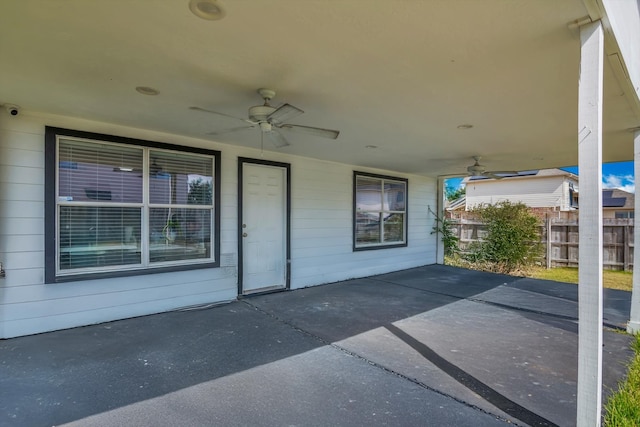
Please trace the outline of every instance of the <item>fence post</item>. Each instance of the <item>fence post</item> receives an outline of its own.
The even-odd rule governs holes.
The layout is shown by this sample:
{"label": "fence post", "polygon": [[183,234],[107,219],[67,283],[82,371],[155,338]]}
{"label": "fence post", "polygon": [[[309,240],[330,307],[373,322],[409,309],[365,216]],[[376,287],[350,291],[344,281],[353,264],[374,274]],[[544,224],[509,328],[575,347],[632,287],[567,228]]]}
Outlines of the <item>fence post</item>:
{"label": "fence post", "polygon": [[629,270],[629,226],[624,224],[623,229],[623,269],[625,272]]}
{"label": "fence post", "polygon": [[551,268],[552,246],[551,243],[551,220],[548,213],[547,212],[546,219],[546,268],[549,269]]}

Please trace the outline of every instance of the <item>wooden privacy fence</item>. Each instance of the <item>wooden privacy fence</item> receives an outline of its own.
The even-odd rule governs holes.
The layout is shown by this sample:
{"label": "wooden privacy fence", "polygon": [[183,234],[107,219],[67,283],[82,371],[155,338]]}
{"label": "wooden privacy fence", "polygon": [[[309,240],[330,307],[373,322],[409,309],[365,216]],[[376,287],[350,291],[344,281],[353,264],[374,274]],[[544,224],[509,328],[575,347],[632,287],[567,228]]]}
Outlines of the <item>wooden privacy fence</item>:
{"label": "wooden privacy fence", "polygon": [[[547,218],[540,226],[540,241],[544,248],[542,264],[548,268],[557,267],[578,267],[579,263],[578,245],[579,239],[579,229],[577,220]],[[603,219],[603,268],[607,269],[631,271],[633,267],[634,235],[634,219]],[[483,223],[476,220],[462,219],[451,220],[452,228],[459,239],[459,247],[462,252],[468,252],[471,244],[481,240],[485,237],[487,232]]]}

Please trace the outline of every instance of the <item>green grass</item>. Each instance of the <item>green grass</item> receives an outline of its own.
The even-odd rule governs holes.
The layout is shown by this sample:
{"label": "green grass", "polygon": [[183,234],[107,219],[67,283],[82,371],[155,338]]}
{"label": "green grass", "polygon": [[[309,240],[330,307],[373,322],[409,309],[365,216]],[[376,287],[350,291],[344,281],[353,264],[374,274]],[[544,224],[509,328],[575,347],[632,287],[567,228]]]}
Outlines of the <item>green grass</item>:
{"label": "green grass", "polygon": [[[561,267],[549,269],[537,268],[525,273],[527,277],[578,284],[578,268],[562,268]],[[632,273],[630,272],[607,270],[603,270],[603,287],[611,289],[616,289],[628,291],[632,291]]]}
{"label": "green grass", "polygon": [[611,395],[604,407],[605,411],[604,422],[604,427],[635,427],[640,426],[640,334],[637,334],[632,344],[632,348],[635,352],[635,355],[631,361],[626,380],[620,383],[617,392]]}

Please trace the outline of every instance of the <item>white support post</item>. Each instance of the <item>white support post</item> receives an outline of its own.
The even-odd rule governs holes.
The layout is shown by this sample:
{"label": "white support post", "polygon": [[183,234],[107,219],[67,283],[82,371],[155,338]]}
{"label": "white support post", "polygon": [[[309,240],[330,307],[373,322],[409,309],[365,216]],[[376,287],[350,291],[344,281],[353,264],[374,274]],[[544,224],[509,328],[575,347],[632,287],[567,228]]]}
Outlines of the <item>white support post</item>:
{"label": "white support post", "polygon": [[[436,210],[437,215],[439,218],[444,219],[445,209],[444,211],[445,190],[444,192],[445,177],[437,177],[437,190],[436,195],[437,199]],[[444,264],[444,243],[442,240],[442,236],[440,232],[436,233],[437,238],[436,257],[436,263],[441,265]]]}
{"label": "white support post", "polygon": [[603,261],[602,232],[602,115],[604,34],[600,20],[580,27],[581,52],[578,107],[578,162],[580,179],[579,238],[579,310],[577,420],[577,427],[592,427],[601,425],[602,386],[602,323],[603,319],[602,298],[602,267]]}
{"label": "white support post", "polygon": [[[633,262],[633,283],[630,318],[627,327],[627,332],[634,334],[640,333],[640,247],[634,251]],[[640,129],[634,133],[634,168],[635,176],[640,176]],[[634,218],[634,242],[640,242],[640,224],[635,224]],[[634,206],[635,212],[640,213],[640,197],[636,197]]]}

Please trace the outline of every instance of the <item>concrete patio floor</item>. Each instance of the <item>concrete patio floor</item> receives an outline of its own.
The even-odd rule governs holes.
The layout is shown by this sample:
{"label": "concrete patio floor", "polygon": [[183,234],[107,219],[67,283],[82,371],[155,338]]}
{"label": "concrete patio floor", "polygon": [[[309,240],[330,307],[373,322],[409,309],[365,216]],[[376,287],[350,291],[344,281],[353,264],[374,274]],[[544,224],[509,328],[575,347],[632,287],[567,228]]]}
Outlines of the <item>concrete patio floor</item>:
{"label": "concrete patio floor", "polygon": [[[324,426],[405,425],[438,426],[575,425],[577,361],[577,287],[573,285],[484,273],[443,266],[430,266],[288,292],[261,295],[218,306],[185,310],[0,341],[0,426],[176,426]],[[604,372],[605,394],[623,377],[631,354],[628,335],[619,333],[629,315],[630,293],[605,290]]]}

